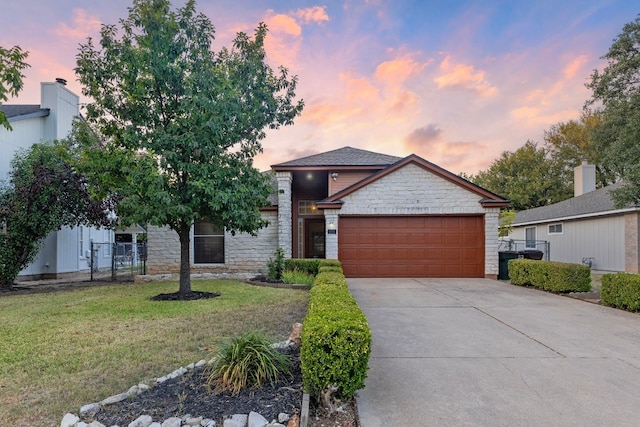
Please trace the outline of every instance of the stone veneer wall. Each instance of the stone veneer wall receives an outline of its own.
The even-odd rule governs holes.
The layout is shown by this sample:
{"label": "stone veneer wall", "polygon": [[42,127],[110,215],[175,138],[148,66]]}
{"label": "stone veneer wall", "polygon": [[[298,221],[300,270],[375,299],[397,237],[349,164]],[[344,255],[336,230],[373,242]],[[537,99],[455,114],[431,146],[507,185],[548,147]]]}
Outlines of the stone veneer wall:
{"label": "stone veneer wall", "polygon": [[[252,236],[247,233],[238,233],[234,236],[229,233],[225,233],[225,264],[196,265],[191,264],[191,274],[208,273],[222,277],[249,278],[259,274],[267,274],[267,261],[274,256],[278,240],[278,224],[277,211],[262,211],[262,217],[270,222],[269,226],[258,231],[258,236]],[[147,266],[148,275],[173,274],[178,274],[180,265],[180,246],[177,233],[166,227],[161,228],[150,226],[147,231],[148,236],[147,251],[148,255]]]}
{"label": "stone veneer wall", "polygon": [[[436,175],[415,164],[409,164],[342,198],[343,206],[337,213],[341,215],[414,215],[437,214],[484,214],[485,228],[485,277],[496,277],[498,272],[498,222],[499,208],[483,208],[479,202],[482,197]],[[330,246],[333,242],[327,239],[327,253],[331,253],[334,249]],[[337,255],[337,238],[335,244],[335,250]]]}
{"label": "stone veneer wall", "polygon": [[278,223],[278,233],[275,240],[283,250],[285,258],[291,258],[293,253],[292,224],[292,191],[291,187],[292,181],[292,174],[289,172],[276,172],[277,183],[278,211],[277,225]]}
{"label": "stone veneer wall", "polygon": [[632,273],[640,273],[640,235],[639,231],[640,227],[640,213],[636,212],[631,212],[624,215],[625,255],[625,272]]}

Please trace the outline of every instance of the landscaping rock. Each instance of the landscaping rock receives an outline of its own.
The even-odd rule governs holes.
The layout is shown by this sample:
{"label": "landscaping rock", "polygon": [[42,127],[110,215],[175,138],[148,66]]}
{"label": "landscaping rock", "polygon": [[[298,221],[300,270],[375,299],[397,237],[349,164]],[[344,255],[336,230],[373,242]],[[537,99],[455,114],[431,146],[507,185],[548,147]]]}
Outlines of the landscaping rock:
{"label": "landscaping rock", "polygon": [[100,409],[100,403],[92,403],[83,406],[80,408],[79,413],[80,417],[85,418],[89,418],[94,416]]}
{"label": "landscaping rock", "polygon": [[269,422],[268,420],[264,418],[261,414],[253,411],[249,413],[248,420],[248,427],[265,427]]}
{"label": "landscaping rock", "polygon": [[290,417],[290,415],[286,413],[282,413],[278,414],[278,423],[285,423],[289,421]]}
{"label": "landscaping rock", "polygon": [[128,425],[128,427],[149,427],[153,422],[153,420],[151,416],[147,415],[142,415]]}
{"label": "landscaping rock", "polygon": [[79,417],[73,414],[69,413],[66,413],[61,422],[60,427],[72,427],[80,421]]}
{"label": "landscaping rock", "polygon": [[88,427],[106,427],[106,426],[98,421],[93,421],[86,426]]}
{"label": "landscaping rock", "polygon": [[204,427],[216,427],[216,423],[215,420],[209,419],[203,419],[201,422],[201,426]]}
{"label": "landscaping rock", "polygon": [[234,414],[231,418],[224,420],[224,422],[223,427],[246,427],[247,425],[248,415],[244,414]]}
{"label": "landscaping rock", "polygon": [[129,394],[130,393],[126,392],[125,393],[121,393],[107,398],[100,402],[100,405],[103,406],[110,405],[115,403],[120,402],[128,398],[129,398]]}
{"label": "landscaping rock", "polygon": [[173,417],[167,419],[162,423],[161,427],[181,427],[182,423],[182,422],[181,418]]}

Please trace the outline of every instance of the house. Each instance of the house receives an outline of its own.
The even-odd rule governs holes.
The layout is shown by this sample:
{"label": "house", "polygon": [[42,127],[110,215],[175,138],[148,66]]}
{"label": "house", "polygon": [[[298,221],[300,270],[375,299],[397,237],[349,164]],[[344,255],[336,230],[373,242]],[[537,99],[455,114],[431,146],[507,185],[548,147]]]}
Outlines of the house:
{"label": "house", "polygon": [[[0,105],[0,109],[5,113],[13,129],[12,132],[0,126],[0,180],[8,181],[11,161],[15,153],[27,149],[34,143],[66,138],[71,130],[73,119],[79,116],[79,97],[66,88],[64,79],[56,79],[55,82],[41,82],[41,103],[36,105],[10,104]],[[51,233],[45,240],[43,246],[34,262],[20,273],[19,279],[38,278],[57,278],[90,270],[91,241],[113,243],[113,231],[82,226],[72,228],[66,227],[59,231]],[[100,256],[94,259],[94,266],[111,266],[110,246],[106,244],[106,250],[100,252]]]}
{"label": "house", "polygon": [[[340,259],[347,277],[496,277],[498,272],[498,217],[500,208],[509,205],[508,201],[453,174],[415,155],[402,158],[349,147],[339,149],[273,165],[274,185],[273,206],[262,208],[262,216],[271,223],[254,237],[244,234],[233,236],[206,223],[198,222],[193,227],[191,260],[192,272],[245,277],[266,272],[266,261],[273,256],[277,247],[283,248],[286,257]],[[176,233],[166,228],[148,227],[148,274],[175,273],[179,272],[179,241]]]}
{"label": "house", "polygon": [[525,241],[525,245],[534,246],[536,240],[545,240],[549,242],[549,260],[572,263],[584,263],[591,266],[594,270],[636,273],[640,272],[639,230],[640,224],[640,206],[631,206],[620,209],[616,208],[609,192],[622,184],[617,183],[604,188],[595,189],[595,166],[583,163],[575,169],[574,188],[574,197],[558,203],[516,213],[510,238]]}

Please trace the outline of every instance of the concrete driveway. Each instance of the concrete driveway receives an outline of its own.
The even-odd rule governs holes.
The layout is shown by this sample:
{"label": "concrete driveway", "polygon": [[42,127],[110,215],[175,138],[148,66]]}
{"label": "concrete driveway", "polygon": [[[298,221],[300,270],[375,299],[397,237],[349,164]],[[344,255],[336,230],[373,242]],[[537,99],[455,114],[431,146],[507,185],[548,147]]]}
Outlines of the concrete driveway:
{"label": "concrete driveway", "polygon": [[361,427],[401,426],[640,426],[640,315],[625,312],[539,291],[485,279],[348,279],[349,288],[368,318],[373,337],[372,352],[366,385],[357,398]]}

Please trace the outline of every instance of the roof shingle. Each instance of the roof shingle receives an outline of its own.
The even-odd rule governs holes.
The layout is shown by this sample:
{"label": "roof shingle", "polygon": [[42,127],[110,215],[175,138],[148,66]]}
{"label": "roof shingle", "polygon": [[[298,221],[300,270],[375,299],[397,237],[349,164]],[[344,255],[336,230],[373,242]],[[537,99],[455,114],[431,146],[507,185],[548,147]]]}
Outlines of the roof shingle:
{"label": "roof shingle", "polygon": [[513,225],[517,225],[529,223],[550,221],[565,218],[611,211],[617,210],[610,195],[610,191],[620,187],[623,183],[619,182],[603,188],[598,189],[582,195],[550,205],[521,211],[516,213]]}
{"label": "roof shingle", "polygon": [[34,115],[38,115],[45,116],[49,114],[49,108],[41,108],[40,105],[31,104],[19,105],[9,104],[7,105],[0,105],[0,110],[4,112],[8,119],[16,118],[20,116]]}
{"label": "roof shingle", "polygon": [[399,157],[382,154],[350,147],[344,147],[338,149],[297,159],[278,164],[271,166],[275,169],[293,167],[319,167],[342,166],[388,166],[402,159]]}

